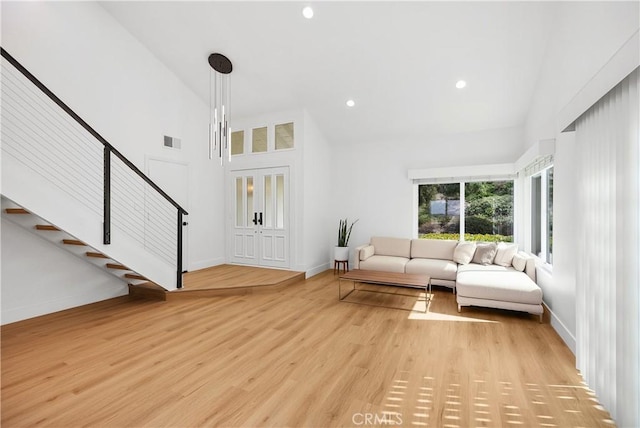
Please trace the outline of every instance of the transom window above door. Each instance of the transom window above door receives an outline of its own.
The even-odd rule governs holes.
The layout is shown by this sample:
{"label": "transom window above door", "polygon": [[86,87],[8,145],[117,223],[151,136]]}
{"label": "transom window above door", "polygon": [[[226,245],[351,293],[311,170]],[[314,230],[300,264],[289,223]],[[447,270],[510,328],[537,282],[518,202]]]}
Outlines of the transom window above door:
{"label": "transom window above door", "polygon": [[251,152],[254,153],[266,152],[267,150],[268,139],[267,134],[267,127],[261,127],[259,128],[254,128],[252,131],[252,148]]}
{"label": "transom window above door", "polygon": [[236,156],[248,154],[256,154],[271,153],[279,151],[291,150],[295,148],[294,127],[294,122],[289,122],[272,125],[254,127],[248,130],[240,130],[232,132],[231,137],[231,155]]}

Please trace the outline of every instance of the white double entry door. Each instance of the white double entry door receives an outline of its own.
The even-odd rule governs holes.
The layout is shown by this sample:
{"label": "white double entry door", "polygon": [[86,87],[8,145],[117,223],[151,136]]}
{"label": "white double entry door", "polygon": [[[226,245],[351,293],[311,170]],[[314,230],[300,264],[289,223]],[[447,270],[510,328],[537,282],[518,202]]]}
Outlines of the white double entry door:
{"label": "white double entry door", "polygon": [[235,171],[231,172],[231,187],[230,191],[233,209],[233,225],[230,229],[231,261],[235,263],[284,268],[288,268],[290,264],[289,246],[289,210],[289,168],[285,167],[269,168]]}

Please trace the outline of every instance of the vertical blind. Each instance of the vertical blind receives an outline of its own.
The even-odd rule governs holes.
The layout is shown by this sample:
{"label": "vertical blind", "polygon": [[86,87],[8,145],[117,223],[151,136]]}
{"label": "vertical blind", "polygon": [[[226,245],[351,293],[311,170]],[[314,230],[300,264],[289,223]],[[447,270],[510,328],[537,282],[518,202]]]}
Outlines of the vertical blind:
{"label": "vertical blind", "polygon": [[640,355],[639,351],[640,297],[638,292],[640,272],[639,265],[640,251],[639,218],[640,159],[639,106],[639,69],[636,69],[581,116],[576,122],[577,182],[577,257],[576,289],[577,337],[577,365],[587,383],[620,426],[640,426],[639,401]]}

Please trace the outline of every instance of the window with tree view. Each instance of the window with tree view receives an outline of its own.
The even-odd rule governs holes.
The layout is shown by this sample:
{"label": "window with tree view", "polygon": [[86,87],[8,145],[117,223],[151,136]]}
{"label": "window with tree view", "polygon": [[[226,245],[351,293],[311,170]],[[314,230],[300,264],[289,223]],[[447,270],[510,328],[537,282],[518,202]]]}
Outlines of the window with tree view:
{"label": "window with tree view", "polygon": [[419,202],[418,223],[419,237],[427,239],[448,239],[459,240],[464,233],[464,240],[473,241],[513,242],[513,180],[505,181],[490,181],[419,185],[418,192]]}
{"label": "window with tree view", "polygon": [[553,264],[553,185],[553,165],[532,176],[531,177],[531,252],[539,257],[549,264]]}

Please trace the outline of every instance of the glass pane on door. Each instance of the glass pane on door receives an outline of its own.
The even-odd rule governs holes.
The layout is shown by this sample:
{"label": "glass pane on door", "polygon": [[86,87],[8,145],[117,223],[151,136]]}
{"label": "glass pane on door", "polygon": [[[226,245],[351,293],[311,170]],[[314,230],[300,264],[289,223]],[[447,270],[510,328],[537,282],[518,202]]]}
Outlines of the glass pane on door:
{"label": "glass pane on door", "polygon": [[236,201],[236,227],[244,227],[243,215],[244,211],[243,188],[243,177],[236,177],[236,196],[235,194]]}
{"label": "glass pane on door", "polygon": [[285,210],[284,203],[285,198],[284,191],[285,193],[284,182],[284,175],[277,175],[276,178],[276,228],[280,229],[284,229],[284,214]]}
{"label": "glass pane on door", "polygon": [[267,174],[264,178],[264,226],[268,228],[272,228],[274,215],[273,210],[273,201],[272,180],[272,176]]}
{"label": "glass pane on door", "polygon": [[246,209],[246,226],[249,227],[253,224],[253,215],[254,214],[253,209],[254,204],[253,199],[253,193],[254,189],[253,182],[253,177],[246,177],[246,198],[247,202]]}

